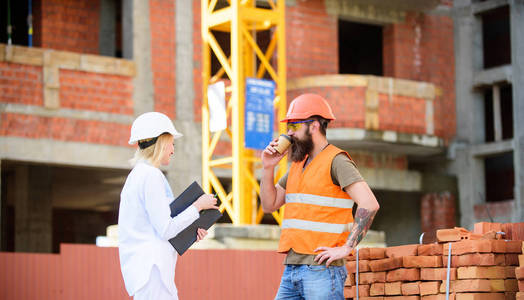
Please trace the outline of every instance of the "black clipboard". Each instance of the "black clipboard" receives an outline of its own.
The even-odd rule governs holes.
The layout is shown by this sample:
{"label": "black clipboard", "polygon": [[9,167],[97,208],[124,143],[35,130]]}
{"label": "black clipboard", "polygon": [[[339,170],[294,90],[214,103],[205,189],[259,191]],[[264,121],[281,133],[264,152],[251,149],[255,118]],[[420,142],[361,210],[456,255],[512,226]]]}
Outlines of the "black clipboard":
{"label": "black clipboard", "polygon": [[[209,209],[200,211],[200,217],[174,237],[169,240],[171,244],[180,255],[186,252],[189,247],[197,240],[197,229],[200,228],[209,229],[222,215],[219,210],[213,209]],[[171,217],[174,217],[187,208],[201,196],[205,193],[196,181],[195,181],[178,196],[174,201],[170,203]]]}

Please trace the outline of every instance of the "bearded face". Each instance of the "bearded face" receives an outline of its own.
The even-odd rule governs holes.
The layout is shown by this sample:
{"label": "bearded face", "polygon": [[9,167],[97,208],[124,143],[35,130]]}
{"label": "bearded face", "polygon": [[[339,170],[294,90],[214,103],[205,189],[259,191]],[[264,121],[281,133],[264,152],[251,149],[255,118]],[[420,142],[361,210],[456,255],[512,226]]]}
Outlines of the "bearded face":
{"label": "bearded face", "polygon": [[291,137],[293,142],[291,146],[291,150],[290,159],[294,162],[299,162],[303,160],[307,154],[310,154],[314,147],[312,136],[309,130],[309,125],[303,137],[304,138],[300,139],[295,136]]}

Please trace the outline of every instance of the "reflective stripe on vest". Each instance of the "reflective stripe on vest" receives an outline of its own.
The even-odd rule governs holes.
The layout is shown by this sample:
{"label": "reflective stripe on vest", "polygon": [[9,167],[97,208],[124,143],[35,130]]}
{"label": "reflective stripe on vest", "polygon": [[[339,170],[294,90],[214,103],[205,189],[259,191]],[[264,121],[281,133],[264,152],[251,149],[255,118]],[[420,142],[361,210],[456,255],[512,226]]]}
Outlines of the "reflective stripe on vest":
{"label": "reflective stripe on vest", "polygon": [[287,229],[291,228],[305,230],[321,232],[326,232],[339,234],[348,232],[352,229],[353,223],[345,224],[337,224],[317,222],[295,219],[286,219],[282,221],[282,229]]}
{"label": "reflective stripe on vest", "polygon": [[342,208],[346,208],[351,209],[354,203],[353,200],[349,199],[329,197],[307,194],[308,195],[297,193],[287,194],[286,195],[285,203],[293,203],[310,204],[331,207]]}

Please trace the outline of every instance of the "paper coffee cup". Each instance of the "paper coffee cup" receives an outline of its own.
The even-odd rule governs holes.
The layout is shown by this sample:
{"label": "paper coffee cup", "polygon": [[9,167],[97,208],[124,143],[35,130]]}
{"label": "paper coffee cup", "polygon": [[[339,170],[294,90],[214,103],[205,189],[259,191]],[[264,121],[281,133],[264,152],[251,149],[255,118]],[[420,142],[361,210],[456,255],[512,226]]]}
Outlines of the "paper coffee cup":
{"label": "paper coffee cup", "polygon": [[290,137],[284,134],[281,134],[279,137],[277,146],[275,148],[280,154],[284,153],[289,146],[290,146],[292,141]]}

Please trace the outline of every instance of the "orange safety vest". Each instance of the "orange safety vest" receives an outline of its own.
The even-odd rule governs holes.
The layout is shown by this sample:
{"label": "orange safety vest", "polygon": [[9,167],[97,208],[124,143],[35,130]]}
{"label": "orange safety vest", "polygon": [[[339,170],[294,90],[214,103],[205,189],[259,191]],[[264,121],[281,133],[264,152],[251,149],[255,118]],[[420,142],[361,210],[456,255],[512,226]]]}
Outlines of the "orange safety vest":
{"label": "orange safety vest", "polygon": [[303,254],[315,254],[314,250],[320,246],[335,247],[342,246],[346,241],[352,226],[353,218],[352,213],[353,201],[346,192],[332,182],[331,171],[332,161],[337,154],[343,153],[349,156],[346,152],[332,145],[329,145],[321,152],[303,169],[307,156],[302,162],[293,162],[290,168],[286,185],[286,202],[278,252],[287,252],[292,248],[295,252]]}

